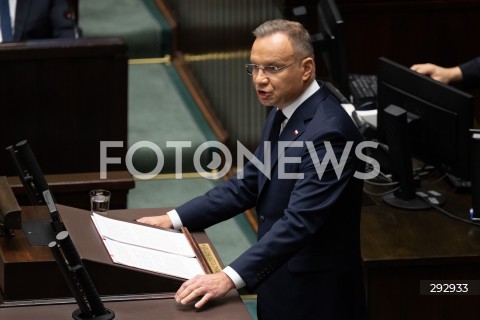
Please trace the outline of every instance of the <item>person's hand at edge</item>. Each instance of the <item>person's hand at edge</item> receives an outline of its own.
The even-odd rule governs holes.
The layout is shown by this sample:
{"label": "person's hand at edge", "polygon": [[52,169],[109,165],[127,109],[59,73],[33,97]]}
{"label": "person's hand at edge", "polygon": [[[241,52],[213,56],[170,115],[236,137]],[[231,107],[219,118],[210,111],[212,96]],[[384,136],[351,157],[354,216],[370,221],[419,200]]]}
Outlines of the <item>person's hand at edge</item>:
{"label": "person's hand at edge", "polygon": [[191,279],[183,283],[177,292],[175,298],[177,303],[186,304],[198,297],[202,297],[195,305],[196,308],[202,308],[208,301],[225,296],[229,291],[235,287],[233,281],[223,272],[218,272],[218,273],[203,275],[198,275]]}
{"label": "person's hand at edge", "polygon": [[410,67],[410,69],[422,74],[429,76],[433,79],[443,83],[448,84],[452,82],[457,82],[462,80],[463,76],[460,67],[445,68],[434,64],[428,63],[423,64],[415,64]]}
{"label": "person's hand at edge", "polygon": [[167,215],[162,215],[158,216],[153,216],[143,217],[136,220],[137,222],[141,223],[169,229],[173,228],[173,225],[171,220],[169,216]]}

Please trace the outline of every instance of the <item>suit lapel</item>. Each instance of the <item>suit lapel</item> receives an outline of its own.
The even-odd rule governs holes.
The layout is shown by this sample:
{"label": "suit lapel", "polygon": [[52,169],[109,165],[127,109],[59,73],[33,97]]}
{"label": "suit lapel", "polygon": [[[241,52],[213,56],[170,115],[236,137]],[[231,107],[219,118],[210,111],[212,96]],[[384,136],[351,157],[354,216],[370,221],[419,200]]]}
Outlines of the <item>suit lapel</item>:
{"label": "suit lapel", "polygon": [[[263,135],[260,143],[262,144],[259,149],[261,150],[261,153],[259,154],[259,158],[261,161],[265,161],[265,156],[270,150],[266,148],[265,149],[265,144],[264,142],[268,140],[269,132],[271,131],[273,124],[274,115],[274,111],[272,110],[269,117],[267,119],[265,126],[264,135]],[[259,190],[264,187],[263,186],[267,178],[264,174],[259,174],[258,179]]]}
{"label": "suit lapel", "polygon": [[[275,145],[272,151],[271,167],[273,171],[273,169],[276,165],[278,161],[279,156],[282,157],[284,153],[286,147],[288,147],[292,142],[296,140],[302,135],[305,130],[305,121],[309,119],[306,119],[298,113],[296,111],[289,120],[281,133],[279,137],[279,143]],[[279,154],[279,144],[283,144],[282,145],[281,155]]]}
{"label": "suit lapel", "polygon": [[[278,153],[278,145],[274,146],[271,155],[270,164],[271,162],[270,173],[271,178],[277,165],[278,159],[284,155],[285,149],[295,141],[301,138],[308,126],[308,124],[315,114],[317,107],[322,101],[326,99],[329,94],[329,91],[323,83],[319,83],[321,87],[317,91],[300,105],[288,121],[279,138],[278,141],[283,141],[285,147],[280,155]],[[259,178],[259,194],[265,185],[267,178],[262,173]],[[271,115],[267,124],[266,132],[270,132],[273,122],[273,115]],[[269,151],[262,148],[264,153]],[[263,141],[269,137],[264,137]]]}
{"label": "suit lapel", "polygon": [[[279,137],[279,141],[282,141],[287,147],[300,138],[306,130],[308,123],[313,117],[319,103],[327,97],[329,92],[326,88],[326,86],[320,83],[321,88],[300,105],[290,118]],[[278,144],[272,149],[271,164],[271,176],[272,176],[277,164],[279,156],[278,153]],[[259,191],[261,192],[267,179],[262,173],[259,178]],[[270,132],[271,127],[273,123],[273,115],[270,119],[266,132]],[[280,157],[284,155],[285,147],[283,151]],[[264,149],[264,153],[269,151]]]}
{"label": "suit lapel", "polygon": [[19,41],[21,37],[22,33],[23,34],[26,23],[28,14],[30,8],[31,0],[18,0],[17,3],[15,17],[15,26],[14,33],[13,37],[15,41]]}

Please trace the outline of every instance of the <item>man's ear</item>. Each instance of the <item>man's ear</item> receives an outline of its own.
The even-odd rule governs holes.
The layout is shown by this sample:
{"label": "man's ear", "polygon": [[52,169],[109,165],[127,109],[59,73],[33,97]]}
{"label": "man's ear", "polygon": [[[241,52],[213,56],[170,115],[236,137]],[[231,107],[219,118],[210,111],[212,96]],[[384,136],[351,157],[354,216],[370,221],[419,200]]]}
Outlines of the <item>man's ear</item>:
{"label": "man's ear", "polygon": [[315,67],[315,63],[313,59],[314,58],[308,57],[303,62],[303,69],[304,71],[303,76],[303,80],[305,81],[311,78],[314,73]]}

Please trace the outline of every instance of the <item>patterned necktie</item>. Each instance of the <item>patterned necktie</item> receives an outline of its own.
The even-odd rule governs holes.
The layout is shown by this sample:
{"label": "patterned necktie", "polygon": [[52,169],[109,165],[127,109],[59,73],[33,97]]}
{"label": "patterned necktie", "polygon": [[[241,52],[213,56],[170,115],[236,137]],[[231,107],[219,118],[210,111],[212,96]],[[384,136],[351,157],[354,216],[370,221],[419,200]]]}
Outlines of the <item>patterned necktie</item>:
{"label": "patterned necktie", "polygon": [[286,117],[280,109],[276,111],[271,130],[269,136],[269,141],[270,139],[272,149],[274,148],[273,147],[278,141],[279,136],[282,122],[286,119]]}
{"label": "patterned necktie", "polygon": [[3,42],[8,42],[13,40],[12,32],[11,21],[9,6],[9,0],[0,0],[0,13],[1,29]]}

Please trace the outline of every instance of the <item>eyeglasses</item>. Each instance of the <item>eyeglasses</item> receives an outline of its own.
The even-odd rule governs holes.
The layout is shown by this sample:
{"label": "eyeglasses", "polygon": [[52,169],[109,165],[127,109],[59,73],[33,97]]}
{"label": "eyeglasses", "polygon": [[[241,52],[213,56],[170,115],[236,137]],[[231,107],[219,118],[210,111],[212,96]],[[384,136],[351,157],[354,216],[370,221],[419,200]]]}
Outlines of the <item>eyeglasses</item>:
{"label": "eyeglasses", "polygon": [[270,66],[260,67],[259,65],[255,64],[245,64],[245,67],[249,75],[257,75],[259,70],[262,70],[266,76],[273,75],[278,73],[282,70],[290,66],[307,58],[309,56],[302,58],[291,63],[287,65],[279,67],[275,66]]}

